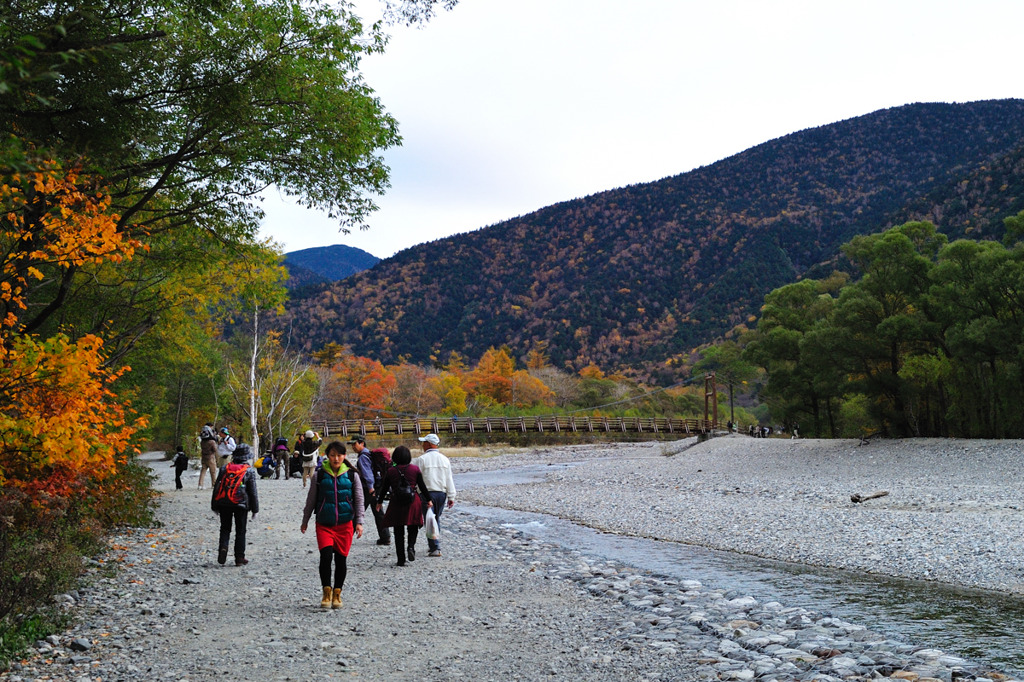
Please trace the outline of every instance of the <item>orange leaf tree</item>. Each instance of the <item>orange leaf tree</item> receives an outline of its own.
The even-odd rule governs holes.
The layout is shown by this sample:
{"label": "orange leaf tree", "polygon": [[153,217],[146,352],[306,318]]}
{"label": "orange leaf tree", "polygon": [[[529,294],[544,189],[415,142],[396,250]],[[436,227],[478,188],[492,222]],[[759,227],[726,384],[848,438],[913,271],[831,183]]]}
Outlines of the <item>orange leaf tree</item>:
{"label": "orange leaf tree", "polygon": [[38,161],[32,170],[7,173],[0,177],[0,306],[3,313],[0,330],[0,483],[6,486],[61,496],[86,479],[101,479],[115,470],[118,455],[128,449],[131,437],[145,422],[131,420],[130,408],[118,400],[110,386],[127,368],[114,370],[104,367],[101,338],[88,334],[72,342],[64,333],[43,339],[27,333],[20,315],[30,309],[32,283],[43,279],[42,269],[65,268],[131,257],[138,244],[116,230],[116,217],[109,212],[109,197],[97,187],[80,183],[76,169],[64,170],[54,160]]}

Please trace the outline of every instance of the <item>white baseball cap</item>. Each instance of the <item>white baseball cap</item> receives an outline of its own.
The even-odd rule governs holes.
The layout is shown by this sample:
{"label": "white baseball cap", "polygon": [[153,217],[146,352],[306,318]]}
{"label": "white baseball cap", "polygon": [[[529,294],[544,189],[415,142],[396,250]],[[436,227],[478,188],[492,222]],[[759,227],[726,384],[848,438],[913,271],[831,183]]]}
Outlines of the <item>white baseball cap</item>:
{"label": "white baseball cap", "polygon": [[439,437],[435,433],[431,433],[423,437],[417,438],[421,442],[428,442],[434,445],[439,445],[440,441]]}

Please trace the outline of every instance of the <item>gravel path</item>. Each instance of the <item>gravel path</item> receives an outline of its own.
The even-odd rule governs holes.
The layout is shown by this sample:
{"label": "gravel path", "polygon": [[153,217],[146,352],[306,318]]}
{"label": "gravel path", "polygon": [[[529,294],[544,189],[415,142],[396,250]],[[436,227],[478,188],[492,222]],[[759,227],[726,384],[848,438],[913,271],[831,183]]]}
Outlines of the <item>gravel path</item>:
{"label": "gravel path", "polygon": [[[934,648],[888,640],[860,624],[703,585],[695,580],[672,581],[535,540],[454,508],[444,515],[443,558],[427,558],[422,538],[417,562],[396,568],[393,548],[374,545],[373,531],[353,545],[342,610],[321,611],[314,538],[297,531],[305,492],[298,480],[260,481],[261,511],[251,529],[248,567],[216,564],[217,520],[209,510],[209,491],[196,491],[194,474],[183,491],[175,492],[169,463],[158,462],[162,528],[133,530],[113,539],[110,552],[92,564],[81,589],[62,598],[79,622],[72,630],[36,644],[36,652],[0,676],[7,680],[322,680],[344,678],[367,680],[830,680],[891,677],[920,682],[966,678],[999,682],[1007,677]],[[586,466],[557,467],[540,483],[466,490],[459,500],[549,513],[622,532],[750,552],[770,557],[1020,591],[1022,498],[1010,474],[1020,471],[1021,444],[944,441],[873,443],[765,440],[728,437],[709,442],[553,448],[499,457],[454,460],[458,472],[542,463],[587,462]],[[891,495],[856,506],[849,503],[849,494],[887,488]],[[613,522],[597,523],[603,509],[613,511]]]}

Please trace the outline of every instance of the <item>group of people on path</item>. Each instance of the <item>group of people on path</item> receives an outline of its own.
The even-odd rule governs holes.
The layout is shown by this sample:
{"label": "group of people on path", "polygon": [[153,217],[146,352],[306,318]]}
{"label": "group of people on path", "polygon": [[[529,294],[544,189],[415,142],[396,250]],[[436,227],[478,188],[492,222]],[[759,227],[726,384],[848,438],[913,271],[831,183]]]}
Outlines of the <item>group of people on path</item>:
{"label": "group of people on path", "polygon": [[[440,518],[443,510],[454,505],[456,492],[449,459],[439,450],[440,438],[434,433],[418,438],[424,452],[414,459],[408,446],[400,445],[390,454],[386,448],[367,449],[364,437],[357,436],[347,442],[358,457],[355,465],[347,460],[345,444],[336,440],[327,445],[324,458],[317,455],[322,440],[308,436],[303,441],[316,444],[308,471],[303,460],[303,485],[310,484],[303,509],[300,530],[305,535],[311,518],[315,519],[323,608],[342,608],[341,595],[347,573],[347,560],[353,539],[362,537],[365,509],[370,508],[376,525],[379,545],[390,545],[394,536],[398,567],[415,560],[418,535],[429,515],[436,531],[428,536],[428,556],[441,557]],[[226,563],[233,526],[235,564],[239,566],[249,563],[245,555],[247,515],[255,518],[259,510],[256,467],[249,465],[252,455],[248,444],[234,446],[229,462],[210,471],[216,471],[210,508],[220,516],[218,563]]]}

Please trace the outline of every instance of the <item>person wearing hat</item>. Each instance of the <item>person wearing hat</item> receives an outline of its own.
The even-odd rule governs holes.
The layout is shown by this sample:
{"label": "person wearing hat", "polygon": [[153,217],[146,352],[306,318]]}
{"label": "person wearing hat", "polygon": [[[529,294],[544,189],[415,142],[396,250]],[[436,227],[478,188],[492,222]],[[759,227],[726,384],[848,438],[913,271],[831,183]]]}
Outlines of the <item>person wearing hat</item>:
{"label": "person wearing hat", "polygon": [[223,565],[226,561],[233,521],[235,528],[234,555],[236,567],[249,563],[245,556],[246,542],[247,512],[255,518],[259,510],[255,469],[249,465],[251,451],[248,444],[242,443],[232,453],[231,462],[220,468],[214,487],[211,502],[211,509],[220,516],[220,529],[217,562]]}
{"label": "person wearing hat", "polygon": [[219,466],[218,457],[218,438],[212,423],[207,422],[200,431],[200,443],[201,463],[198,489],[203,490],[204,475],[209,472],[210,487],[212,488],[216,477]]}
{"label": "person wearing hat", "polygon": [[226,465],[233,454],[237,446],[236,442],[230,434],[227,427],[221,427],[218,442],[217,452],[219,460],[218,466],[222,467]]}
{"label": "person wearing hat", "polygon": [[389,545],[391,541],[390,527],[383,523],[384,513],[376,508],[376,491],[379,486],[380,480],[375,475],[371,457],[371,451],[366,447],[365,438],[361,435],[357,435],[347,442],[357,455],[357,468],[362,484],[364,509],[370,507],[373,514],[378,535],[377,545]]}
{"label": "person wearing hat", "polygon": [[[424,454],[412,460],[422,473],[438,525],[440,530],[440,517],[445,505],[449,508],[453,506],[456,496],[456,490],[451,470],[450,460],[438,449],[440,440],[437,434],[431,433],[417,439],[422,443]],[[428,539],[428,557],[441,557],[440,539]]]}
{"label": "person wearing hat", "polygon": [[322,443],[322,439],[312,430],[307,430],[303,435],[301,442],[296,444],[296,449],[301,457],[303,487],[305,488],[308,480],[312,478],[319,461],[319,449]]}

